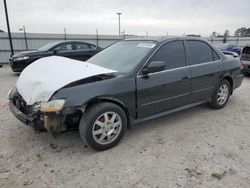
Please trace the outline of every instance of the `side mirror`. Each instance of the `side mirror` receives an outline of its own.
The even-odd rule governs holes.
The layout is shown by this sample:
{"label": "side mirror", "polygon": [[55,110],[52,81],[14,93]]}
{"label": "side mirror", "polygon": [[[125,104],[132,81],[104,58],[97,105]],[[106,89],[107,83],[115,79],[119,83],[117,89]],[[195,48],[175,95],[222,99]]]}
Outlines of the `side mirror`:
{"label": "side mirror", "polygon": [[166,63],[163,61],[152,61],[154,62],[150,62],[149,65],[142,70],[142,74],[146,75],[147,74],[157,72],[163,71],[165,69]]}

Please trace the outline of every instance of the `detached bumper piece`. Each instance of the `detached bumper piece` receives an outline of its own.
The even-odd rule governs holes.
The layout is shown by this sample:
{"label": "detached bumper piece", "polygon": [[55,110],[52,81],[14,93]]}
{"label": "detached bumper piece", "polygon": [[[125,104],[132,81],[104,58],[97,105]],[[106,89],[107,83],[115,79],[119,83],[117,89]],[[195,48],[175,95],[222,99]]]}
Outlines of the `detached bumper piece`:
{"label": "detached bumper piece", "polygon": [[55,138],[58,138],[60,133],[62,130],[62,126],[64,122],[64,117],[59,115],[55,113],[47,113],[49,114],[44,114],[43,118],[44,126],[48,132],[49,131]]}

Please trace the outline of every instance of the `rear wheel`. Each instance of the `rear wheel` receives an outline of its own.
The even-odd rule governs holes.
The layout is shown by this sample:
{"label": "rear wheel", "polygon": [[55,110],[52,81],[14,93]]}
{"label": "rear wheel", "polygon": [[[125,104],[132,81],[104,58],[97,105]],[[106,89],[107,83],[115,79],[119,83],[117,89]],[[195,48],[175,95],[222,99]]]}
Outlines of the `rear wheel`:
{"label": "rear wheel", "polygon": [[80,135],[83,140],[86,144],[91,146],[94,150],[105,150],[110,148],[116,145],[120,141],[124,134],[126,130],[127,124],[127,119],[126,115],[123,110],[118,106],[112,103],[98,103],[90,107],[84,114],[80,122],[79,129]]}
{"label": "rear wheel", "polygon": [[224,107],[227,103],[229,99],[231,91],[231,89],[232,89],[230,84],[227,80],[223,80],[219,85],[216,90],[212,97],[212,101],[210,102],[210,106],[215,109],[220,109]]}

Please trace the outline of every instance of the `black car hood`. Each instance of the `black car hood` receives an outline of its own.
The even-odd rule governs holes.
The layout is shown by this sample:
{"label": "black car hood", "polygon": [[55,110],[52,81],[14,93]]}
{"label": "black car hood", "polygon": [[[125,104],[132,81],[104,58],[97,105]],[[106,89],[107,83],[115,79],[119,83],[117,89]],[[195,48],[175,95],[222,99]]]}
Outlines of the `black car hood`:
{"label": "black car hood", "polygon": [[89,83],[97,82],[105,80],[114,78],[119,76],[120,74],[121,76],[121,73],[115,72],[116,73],[102,74],[93,76],[79,80],[78,80],[67,85],[62,88],[61,89],[73,87],[80,85],[86,84]]}
{"label": "black car hood", "polygon": [[127,74],[118,72],[114,72],[114,73],[103,74],[92,76],[91,77],[76,81],[69,84],[58,90],[54,93],[50,99],[51,100],[61,99],[65,99],[66,100],[65,107],[76,106],[80,106],[90,100],[101,96],[104,97],[112,96],[121,92],[127,92],[128,87],[130,91],[134,92],[135,90],[135,84],[134,79],[133,77],[129,77]]}

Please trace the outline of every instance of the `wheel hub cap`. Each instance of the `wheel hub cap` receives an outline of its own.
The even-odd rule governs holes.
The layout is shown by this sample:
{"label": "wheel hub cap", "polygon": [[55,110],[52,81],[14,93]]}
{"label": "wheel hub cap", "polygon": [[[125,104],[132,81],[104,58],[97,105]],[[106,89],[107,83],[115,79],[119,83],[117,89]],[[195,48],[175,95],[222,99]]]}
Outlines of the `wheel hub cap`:
{"label": "wheel hub cap", "polygon": [[93,127],[92,132],[94,140],[98,143],[104,145],[108,144],[114,141],[119,135],[121,131],[122,126],[122,122],[120,117],[117,113],[113,112],[107,112],[102,114],[96,119],[96,120]]}
{"label": "wheel hub cap", "polygon": [[220,86],[217,96],[217,101],[219,105],[223,105],[227,100],[229,95],[229,89],[227,85],[225,84],[224,84]]}

